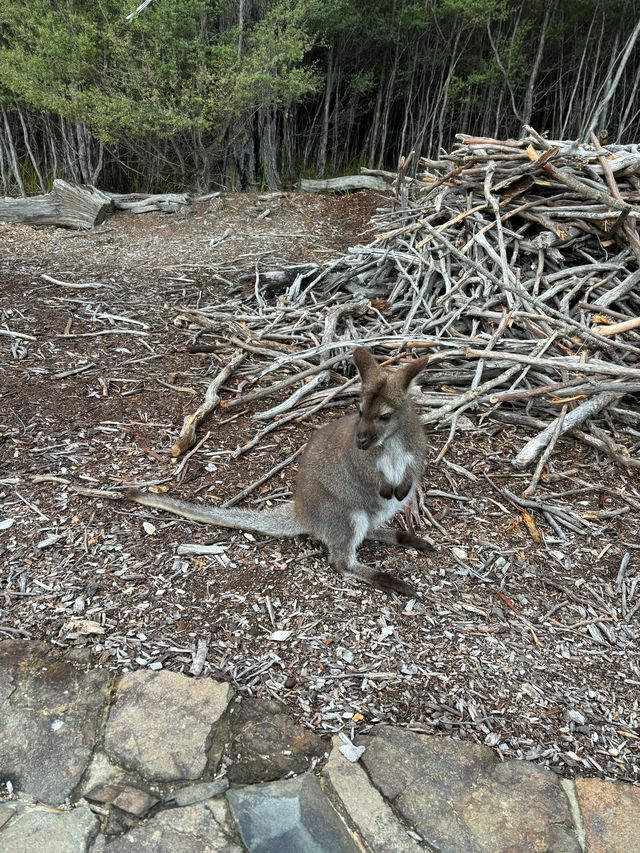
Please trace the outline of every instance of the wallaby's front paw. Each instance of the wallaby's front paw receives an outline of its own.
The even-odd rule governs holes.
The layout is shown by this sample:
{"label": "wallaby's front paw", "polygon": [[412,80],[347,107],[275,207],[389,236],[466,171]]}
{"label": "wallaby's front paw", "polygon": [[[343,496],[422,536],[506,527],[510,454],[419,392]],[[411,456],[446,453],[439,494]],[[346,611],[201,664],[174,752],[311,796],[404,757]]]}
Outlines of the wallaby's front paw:
{"label": "wallaby's front paw", "polygon": [[380,487],[379,492],[380,496],[387,500],[392,498],[394,494],[394,490],[391,484],[384,482]]}
{"label": "wallaby's front paw", "polygon": [[397,500],[400,501],[404,500],[409,493],[412,484],[410,480],[402,483],[395,488],[394,493]]}

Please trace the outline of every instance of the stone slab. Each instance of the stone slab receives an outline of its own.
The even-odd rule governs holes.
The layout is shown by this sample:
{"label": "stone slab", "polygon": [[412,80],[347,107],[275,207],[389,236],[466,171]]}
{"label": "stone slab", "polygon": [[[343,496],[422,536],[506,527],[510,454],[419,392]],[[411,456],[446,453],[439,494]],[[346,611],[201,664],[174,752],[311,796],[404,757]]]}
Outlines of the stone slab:
{"label": "stone slab", "polygon": [[249,698],[231,705],[225,721],[216,731],[210,751],[211,764],[216,768],[223,754],[231,759],[227,772],[231,784],[251,784],[279,779],[289,774],[300,774],[310,769],[316,759],[325,755],[327,748],[324,741],[312,732],[295,723],[284,706],[277,701]]}
{"label": "stone slab", "polygon": [[173,802],[179,806],[185,806],[208,800],[225,792],[229,787],[229,783],[227,777],[222,777],[211,782],[188,785],[175,790],[171,794],[166,801]]}
{"label": "stone slab", "polygon": [[581,853],[566,794],[557,775],[525,761],[508,761],[501,764],[489,748],[448,738],[420,735],[405,730],[382,726],[374,736],[361,739],[367,747],[362,760],[373,783],[427,843],[442,853],[511,853],[525,850],[529,853]]}
{"label": "stone slab", "polygon": [[19,804],[15,815],[0,831],[0,853],[67,853],[84,853],[97,834],[99,829],[99,821],[86,806],[79,806],[69,811],[60,811],[43,806]]}
{"label": "stone slab", "polygon": [[194,679],[167,671],[126,673],[119,682],[115,700],[106,725],[104,746],[108,755],[117,762],[140,773],[144,779],[156,781],[170,781],[178,779],[198,779],[204,772],[207,762],[207,743],[214,725],[225,711],[232,694],[231,685],[207,679]]}
{"label": "stone slab", "polygon": [[0,803],[0,830],[16,813],[16,807],[10,803]]}
{"label": "stone slab", "polygon": [[373,853],[409,853],[423,849],[418,843],[407,834],[407,830],[378,791],[371,783],[363,767],[357,762],[351,762],[339,751],[343,741],[334,736],[332,743],[332,750],[328,761],[323,770],[323,776],[327,779],[349,817]]}
{"label": "stone slab", "polygon": [[140,784],[139,776],[132,771],[128,771],[111,762],[108,756],[102,750],[96,750],[94,753],[76,792],[78,796],[86,796],[97,788],[108,786],[117,786],[119,790],[128,785],[136,786]]}
{"label": "stone slab", "polygon": [[226,803],[222,797],[205,803],[181,808],[166,810],[138,825],[125,834],[105,844],[101,842],[99,850],[105,853],[242,853],[242,847],[236,842],[234,825]]}
{"label": "stone slab", "polygon": [[584,827],[587,853],[640,853],[640,788],[634,787],[625,783],[613,782],[589,778],[580,778],[575,780],[575,788]]}
{"label": "stone slab", "polygon": [[126,787],[114,797],[111,804],[130,816],[141,817],[145,815],[159,802],[158,798],[138,789],[130,787]]}
{"label": "stone slab", "polygon": [[323,792],[317,778],[310,773],[306,773],[299,777],[229,790],[226,795],[239,828],[243,843],[250,853],[328,853],[357,853],[361,850]]}
{"label": "stone slab", "polygon": [[111,805],[118,796],[125,790],[124,786],[116,784],[99,784],[93,787],[83,795],[86,800],[103,805]]}
{"label": "stone slab", "polygon": [[109,674],[103,670],[81,671],[68,662],[50,656],[50,648],[44,643],[8,640],[0,642],[0,754],[2,758],[2,777],[12,781],[14,788],[53,805],[62,804],[78,784],[89,762],[108,699],[111,682]]}

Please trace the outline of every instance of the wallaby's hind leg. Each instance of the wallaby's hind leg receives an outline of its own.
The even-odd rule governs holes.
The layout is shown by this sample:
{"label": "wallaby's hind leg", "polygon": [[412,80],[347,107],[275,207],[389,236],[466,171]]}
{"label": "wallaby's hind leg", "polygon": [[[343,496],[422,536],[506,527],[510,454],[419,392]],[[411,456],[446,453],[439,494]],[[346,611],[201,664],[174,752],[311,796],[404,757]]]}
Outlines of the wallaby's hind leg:
{"label": "wallaby's hind leg", "polygon": [[391,592],[408,597],[415,597],[416,591],[411,585],[387,573],[361,563],[348,564],[343,561],[331,559],[331,566],[342,575],[362,581],[387,593]]}
{"label": "wallaby's hind leg", "polygon": [[356,555],[356,549],[367,534],[359,514],[352,519],[352,525],[345,523],[340,530],[333,529],[331,541],[326,543],[329,550],[329,557],[332,567],[342,575],[360,580],[386,592],[392,592],[409,597],[415,596],[415,590],[408,584],[386,573],[358,562]]}
{"label": "wallaby's hind leg", "polygon": [[427,540],[419,537],[414,533],[398,529],[384,528],[377,528],[367,534],[367,539],[380,542],[387,544],[396,544],[413,548],[419,551],[430,551],[434,550],[434,546]]}

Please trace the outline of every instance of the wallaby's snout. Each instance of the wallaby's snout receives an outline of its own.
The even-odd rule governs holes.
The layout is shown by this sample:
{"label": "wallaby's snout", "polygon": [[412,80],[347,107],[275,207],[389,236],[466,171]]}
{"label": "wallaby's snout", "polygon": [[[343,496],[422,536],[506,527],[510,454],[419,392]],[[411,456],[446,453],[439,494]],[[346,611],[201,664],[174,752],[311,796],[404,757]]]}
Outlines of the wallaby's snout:
{"label": "wallaby's snout", "polygon": [[391,413],[379,415],[375,406],[373,411],[365,410],[363,406],[360,412],[360,416],[356,428],[355,441],[358,449],[365,450],[375,445],[382,443],[386,437],[389,427],[389,422],[391,419]]}
{"label": "wallaby's snout", "polygon": [[368,449],[372,443],[372,437],[368,432],[364,431],[358,431],[356,434],[356,445],[359,449],[364,450]]}

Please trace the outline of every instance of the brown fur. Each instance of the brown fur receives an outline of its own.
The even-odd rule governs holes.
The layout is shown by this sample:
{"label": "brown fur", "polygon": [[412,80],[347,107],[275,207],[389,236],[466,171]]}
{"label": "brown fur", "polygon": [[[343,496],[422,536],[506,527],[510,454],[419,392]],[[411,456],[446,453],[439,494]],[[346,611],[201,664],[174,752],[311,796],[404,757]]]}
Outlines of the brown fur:
{"label": "brown fur", "polygon": [[432,546],[414,534],[380,527],[412,500],[421,475],[426,448],[424,433],[417,414],[408,396],[408,387],[426,364],[427,358],[417,359],[391,373],[382,369],[368,350],[359,346],[354,352],[354,361],[362,379],[362,387],[359,414],[345,416],[329,423],[312,434],[300,462],[293,504],[285,504],[271,511],[205,508],[159,495],[130,491],[127,496],[138,503],[163,509],[201,522],[266,533],[281,537],[308,534],[326,544],[332,566],[342,574],[359,579],[387,592],[414,595],[413,589],[401,580],[357,561],[356,550],[365,538],[427,550]]}

